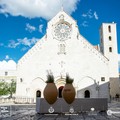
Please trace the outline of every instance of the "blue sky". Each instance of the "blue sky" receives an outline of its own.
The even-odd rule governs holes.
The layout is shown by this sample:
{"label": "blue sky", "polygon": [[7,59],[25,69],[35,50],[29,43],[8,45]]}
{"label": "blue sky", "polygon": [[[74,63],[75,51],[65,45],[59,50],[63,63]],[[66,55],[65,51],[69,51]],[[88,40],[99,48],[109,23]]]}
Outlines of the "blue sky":
{"label": "blue sky", "polygon": [[0,0],[0,67],[2,68],[6,68],[6,64],[8,64],[11,60],[13,65],[16,65],[13,63],[17,63],[20,58],[34,45],[41,37],[45,35],[46,31],[47,22],[60,11],[62,4],[63,4],[64,11],[69,14],[76,20],[79,27],[80,34],[82,34],[91,44],[95,45],[99,44],[99,29],[102,23],[109,23],[113,22],[117,23],[117,27],[118,47],[118,52],[120,55],[120,12],[119,14],[120,8],[120,0],[8,0]]}

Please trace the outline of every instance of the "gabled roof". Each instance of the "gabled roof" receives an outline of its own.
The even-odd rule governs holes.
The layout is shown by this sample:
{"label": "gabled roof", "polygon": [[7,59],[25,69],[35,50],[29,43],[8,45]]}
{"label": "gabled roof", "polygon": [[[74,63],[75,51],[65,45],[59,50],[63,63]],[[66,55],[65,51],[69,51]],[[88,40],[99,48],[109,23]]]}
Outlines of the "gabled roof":
{"label": "gabled roof", "polygon": [[[70,20],[77,25],[76,20],[69,15],[63,10],[59,11],[48,23],[48,24],[53,22],[59,18],[61,16],[59,15],[64,15],[65,16],[65,20],[68,20],[69,19]],[[68,21],[68,22],[69,22],[70,21]]]}
{"label": "gabled roof", "polygon": [[[84,44],[94,51],[95,54],[99,56],[98,57],[102,60],[104,61],[102,62],[107,62],[108,60],[101,52],[94,48],[94,46],[87,40],[79,33],[79,29],[77,35],[78,33],[78,41],[79,39],[84,42]],[[77,24],[75,20],[63,10],[61,10],[58,14],[49,21],[48,24],[55,24],[55,21],[56,23],[59,19],[60,15],[64,15],[65,19],[65,21],[68,21],[69,23],[69,21],[73,23],[77,26]],[[31,53],[35,52],[36,47],[37,44],[41,44],[42,46],[43,41],[45,41],[47,35],[44,35],[43,38],[40,39],[36,44],[36,45],[35,45],[21,58],[18,63],[24,62],[25,59],[29,58],[29,54],[33,54]]]}

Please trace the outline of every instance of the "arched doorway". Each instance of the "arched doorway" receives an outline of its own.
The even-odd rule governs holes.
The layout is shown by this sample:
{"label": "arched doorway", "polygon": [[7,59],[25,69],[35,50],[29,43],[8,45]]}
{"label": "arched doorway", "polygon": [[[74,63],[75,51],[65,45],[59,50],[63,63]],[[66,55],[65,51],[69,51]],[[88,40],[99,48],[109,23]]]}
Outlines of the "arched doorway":
{"label": "arched doorway", "polygon": [[58,89],[58,90],[59,95],[58,93],[59,96],[57,97],[62,98],[62,91],[64,87],[65,86],[60,86]]}
{"label": "arched doorway", "polygon": [[36,92],[36,97],[41,97],[41,92],[42,91],[38,90]]}
{"label": "arched doorway", "polygon": [[84,97],[86,98],[90,98],[90,91],[88,90],[87,89],[84,93]]}

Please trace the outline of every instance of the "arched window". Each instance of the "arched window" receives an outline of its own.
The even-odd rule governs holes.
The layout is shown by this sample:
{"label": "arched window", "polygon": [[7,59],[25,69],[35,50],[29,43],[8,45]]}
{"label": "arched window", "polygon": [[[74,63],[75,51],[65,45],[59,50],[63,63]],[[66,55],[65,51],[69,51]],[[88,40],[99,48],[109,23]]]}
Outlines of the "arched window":
{"label": "arched window", "polygon": [[59,45],[59,52],[57,53],[61,54],[65,54],[66,53],[65,50],[65,44],[61,43]]}
{"label": "arched window", "polygon": [[109,35],[109,41],[113,40],[112,39],[111,35],[110,37]]}
{"label": "arched window", "polygon": [[112,47],[109,47],[109,52],[112,52]]}
{"label": "arched window", "polygon": [[87,89],[84,93],[84,97],[86,98],[90,98],[90,91],[88,90]]}
{"label": "arched window", "polygon": [[108,31],[111,32],[111,26],[109,25],[108,27]]}
{"label": "arched window", "polygon": [[41,91],[39,90],[37,91],[36,92],[36,97],[41,97]]}

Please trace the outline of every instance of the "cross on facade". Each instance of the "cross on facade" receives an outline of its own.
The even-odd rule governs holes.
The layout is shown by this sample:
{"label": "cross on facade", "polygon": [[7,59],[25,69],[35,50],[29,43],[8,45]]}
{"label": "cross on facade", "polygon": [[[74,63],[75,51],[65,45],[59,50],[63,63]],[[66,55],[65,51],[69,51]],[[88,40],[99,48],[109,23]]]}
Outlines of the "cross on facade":
{"label": "cross on facade", "polygon": [[59,63],[61,67],[61,69],[64,65],[65,63],[66,62],[63,61],[59,62]]}

